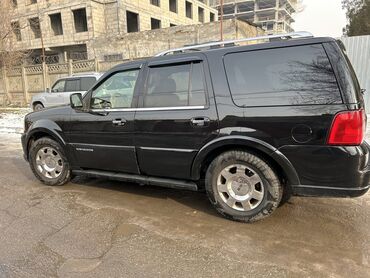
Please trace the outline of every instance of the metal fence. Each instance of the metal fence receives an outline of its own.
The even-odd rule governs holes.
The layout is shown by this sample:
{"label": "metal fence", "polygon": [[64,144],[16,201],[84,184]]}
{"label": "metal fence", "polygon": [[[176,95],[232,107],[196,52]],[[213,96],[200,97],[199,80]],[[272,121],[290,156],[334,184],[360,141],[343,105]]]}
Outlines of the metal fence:
{"label": "metal fence", "polygon": [[355,70],[361,86],[364,89],[366,89],[365,96],[365,100],[367,113],[370,113],[370,35],[366,36],[344,37],[341,39],[346,47],[348,56]]}

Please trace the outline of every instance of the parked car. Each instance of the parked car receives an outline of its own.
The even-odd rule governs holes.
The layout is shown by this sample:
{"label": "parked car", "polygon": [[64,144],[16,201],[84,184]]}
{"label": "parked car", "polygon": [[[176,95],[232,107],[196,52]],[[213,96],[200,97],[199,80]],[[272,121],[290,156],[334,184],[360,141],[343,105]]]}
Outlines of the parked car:
{"label": "parked car", "polygon": [[244,46],[234,46],[240,41],[205,44],[167,51],[150,59],[126,63],[115,67],[105,74],[85,95],[71,94],[71,105],[28,114],[25,118],[25,129],[22,139],[24,155],[36,177],[47,185],[63,185],[74,175],[83,175],[191,190],[205,190],[212,204],[223,216],[237,221],[252,222],[270,215],[278,206],[292,195],[307,196],[355,197],[365,194],[369,188],[369,146],[364,140],[366,121],[362,92],[353,69],[341,43],[331,38],[316,38],[304,32],[284,35],[253,38],[248,40],[270,39],[270,42]]}
{"label": "parked car", "polygon": [[34,111],[38,111],[48,107],[50,107],[62,105],[69,104],[70,99],[70,95],[74,93],[79,93],[83,94],[92,87],[95,83],[102,75],[102,73],[87,73],[85,74],[78,74],[64,78],[59,79],[55,82],[51,88],[52,89],[48,88],[46,92],[43,92],[32,97],[31,103],[31,107]]}

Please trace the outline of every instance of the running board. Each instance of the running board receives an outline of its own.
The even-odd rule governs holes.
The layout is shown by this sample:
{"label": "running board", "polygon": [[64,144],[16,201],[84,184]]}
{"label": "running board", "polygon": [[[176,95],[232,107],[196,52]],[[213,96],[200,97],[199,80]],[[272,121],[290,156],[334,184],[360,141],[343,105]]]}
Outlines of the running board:
{"label": "running board", "polygon": [[73,170],[72,173],[78,175],[94,177],[100,177],[109,179],[122,181],[133,182],[148,185],[152,185],[170,188],[178,189],[182,189],[194,191],[199,190],[195,182],[173,179],[154,177],[138,175],[113,172],[106,171],[92,170]]}

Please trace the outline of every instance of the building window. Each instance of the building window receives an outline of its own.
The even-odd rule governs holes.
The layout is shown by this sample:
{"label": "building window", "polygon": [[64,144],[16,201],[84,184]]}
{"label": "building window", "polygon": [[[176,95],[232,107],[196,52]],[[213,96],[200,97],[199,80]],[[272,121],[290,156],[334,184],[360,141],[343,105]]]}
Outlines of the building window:
{"label": "building window", "polygon": [[187,1],[186,2],[186,6],[185,4],[186,8],[186,17],[191,18],[193,18],[192,3],[191,3]]}
{"label": "building window", "polygon": [[29,0],[29,4],[36,4],[37,2],[37,0]]}
{"label": "building window", "polygon": [[159,7],[160,5],[160,0],[150,0],[150,2],[151,4]]}
{"label": "building window", "polygon": [[204,23],[204,9],[200,7],[198,7],[198,21]]}
{"label": "building window", "polygon": [[160,29],[161,27],[161,21],[157,19],[153,18],[151,18],[151,28],[152,30],[156,29]]}
{"label": "building window", "polygon": [[215,14],[211,12],[210,15],[210,22],[214,22],[215,20]]}
{"label": "building window", "polygon": [[75,29],[76,33],[84,32],[88,31],[87,20],[86,13],[86,9],[84,8],[81,9],[73,10],[74,19]]}
{"label": "building window", "polygon": [[38,17],[34,17],[36,18],[31,18],[29,19],[29,23],[31,30],[33,34],[34,39],[40,38],[41,37],[41,33],[40,22]]}
{"label": "building window", "polygon": [[129,33],[134,32],[138,32],[139,30],[139,15],[136,13],[127,11],[126,13],[127,23],[127,32]]}
{"label": "building window", "polygon": [[17,7],[17,0],[12,0],[13,7]]}
{"label": "building window", "polygon": [[14,22],[11,23],[11,24],[14,35],[17,41],[21,41],[22,40],[21,36],[20,25],[18,21]]}
{"label": "building window", "polygon": [[63,29],[62,24],[61,13],[55,13],[57,14],[53,14],[49,15],[50,18],[51,28],[55,36],[64,34],[63,33]]}
{"label": "building window", "polygon": [[176,13],[178,12],[177,1],[178,0],[169,0],[169,10],[172,12]]}
{"label": "building window", "polygon": [[170,27],[176,27],[178,25],[171,23],[170,22]]}

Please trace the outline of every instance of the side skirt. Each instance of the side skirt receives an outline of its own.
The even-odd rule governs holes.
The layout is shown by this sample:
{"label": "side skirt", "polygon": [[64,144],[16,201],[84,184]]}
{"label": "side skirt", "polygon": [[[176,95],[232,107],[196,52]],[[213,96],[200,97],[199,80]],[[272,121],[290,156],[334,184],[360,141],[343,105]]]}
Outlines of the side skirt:
{"label": "side skirt", "polygon": [[94,170],[72,170],[73,174],[78,175],[105,178],[109,179],[122,181],[133,182],[142,184],[159,186],[164,187],[178,189],[182,189],[194,191],[198,191],[198,187],[196,183],[189,181],[180,180],[163,178],[146,176],[141,175],[127,174],[114,172]]}

